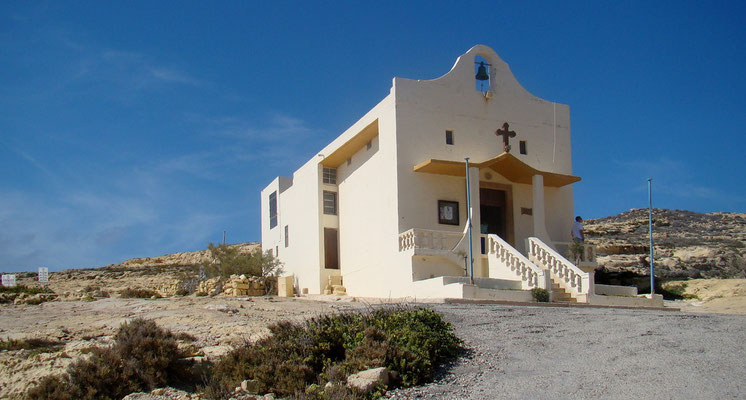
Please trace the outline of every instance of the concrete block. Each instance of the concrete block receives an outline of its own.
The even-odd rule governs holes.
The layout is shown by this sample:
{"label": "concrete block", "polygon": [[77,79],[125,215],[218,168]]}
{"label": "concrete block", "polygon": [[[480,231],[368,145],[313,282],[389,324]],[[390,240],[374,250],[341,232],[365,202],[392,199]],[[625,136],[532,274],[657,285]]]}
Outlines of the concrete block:
{"label": "concrete block", "polygon": [[293,297],[294,293],[294,275],[287,275],[289,276],[278,277],[278,297]]}

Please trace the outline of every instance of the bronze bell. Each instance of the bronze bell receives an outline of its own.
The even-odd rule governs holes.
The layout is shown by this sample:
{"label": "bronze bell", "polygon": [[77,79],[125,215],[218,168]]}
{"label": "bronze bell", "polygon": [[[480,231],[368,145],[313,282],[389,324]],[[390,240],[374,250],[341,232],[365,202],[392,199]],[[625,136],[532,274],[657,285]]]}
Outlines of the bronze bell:
{"label": "bronze bell", "polygon": [[477,73],[475,77],[478,80],[482,81],[489,80],[489,76],[488,76],[484,62],[480,62]]}

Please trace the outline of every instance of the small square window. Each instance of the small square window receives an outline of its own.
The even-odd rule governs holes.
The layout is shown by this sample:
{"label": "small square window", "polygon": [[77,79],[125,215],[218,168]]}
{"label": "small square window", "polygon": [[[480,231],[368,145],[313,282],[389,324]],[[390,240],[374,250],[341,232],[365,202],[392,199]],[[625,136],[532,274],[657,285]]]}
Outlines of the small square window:
{"label": "small square window", "polygon": [[449,145],[453,145],[454,143],[453,131],[451,130],[447,130],[445,131],[446,135],[446,144]]}
{"label": "small square window", "polygon": [[527,143],[525,140],[521,140],[519,143],[520,150],[520,154],[522,154],[526,155],[527,153]]}
{"label": "small square window", "polygon": [[337,192],[325,191],[323,193],[323,213],[327,215],[337,215]]}
{"label": "small square window", "polygon": [[459,225],[459,206],[458,202],[452,201],[438,200],[438,219],[440,224]]}
{"label": "small square window", "polygon": [[328,184],[336,184],[337,172],[338,171],[334,168],[330,168],[324,167],[323,170],[323,183]]}

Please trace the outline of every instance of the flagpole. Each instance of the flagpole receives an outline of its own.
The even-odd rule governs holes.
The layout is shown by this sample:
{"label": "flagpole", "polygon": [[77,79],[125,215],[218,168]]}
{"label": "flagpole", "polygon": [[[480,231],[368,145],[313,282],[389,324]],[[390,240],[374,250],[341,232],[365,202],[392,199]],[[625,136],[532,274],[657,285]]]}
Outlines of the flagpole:
{"label": "flagpole", "polygon": [[652,178],[648,178],[649,194],[649,233],[650,267],[650,277],[651,293],[651,297],[655,293],[654,284],[654,256],[653,239],[653,235],[652,202]]}
{"label": "flagpole", "polygon": [[471,209],[470,186],[469,161],[468,156],[465,159],[466,175],[467,209],[468,239],[469,259],[469,272],[470,282],[473,286],[474,283],[473,266],[473,253],[472,230],[472,222],[471,220],[472,216]]}

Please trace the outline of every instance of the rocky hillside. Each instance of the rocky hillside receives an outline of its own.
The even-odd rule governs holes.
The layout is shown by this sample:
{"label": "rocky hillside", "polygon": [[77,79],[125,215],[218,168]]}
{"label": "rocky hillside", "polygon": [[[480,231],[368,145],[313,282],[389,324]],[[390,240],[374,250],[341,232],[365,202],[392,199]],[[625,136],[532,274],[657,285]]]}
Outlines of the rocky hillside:
{"label": "rocky hillside", "polygon": [[[717,212],[713,213],[701,213],[679,210],[653,209],[654,252],[656,276],[665,280],[695,278],[746,278],[746,214]],[[597,245],[598,262],[604,268],[604,272],[617,273],[629,273],[640,276],[649,274],[649,254],[648,209],[633,209],[619,215],[584,221],[586,235],[589,241]]]}
{"label": "rocky hillside", "polygon": [[[208,249],[191,252],[185,252],[153,257],[131,259],[123,262],[92,269],[71,269],[50,273],[48,287],[63,300],[70,300],[109,297],[116,297],[125,289],[142,289],[153,290],[161,296],[172,296],[179,290],[179,285],[193,281],[200,267],[210,257]],[[27,286],[41,286],[36,280],[36,273],[29,272],[17,274],[18,283]],[[242,243],[233,245],[243,253],[249,253],[261,245],[257,243]]]}

